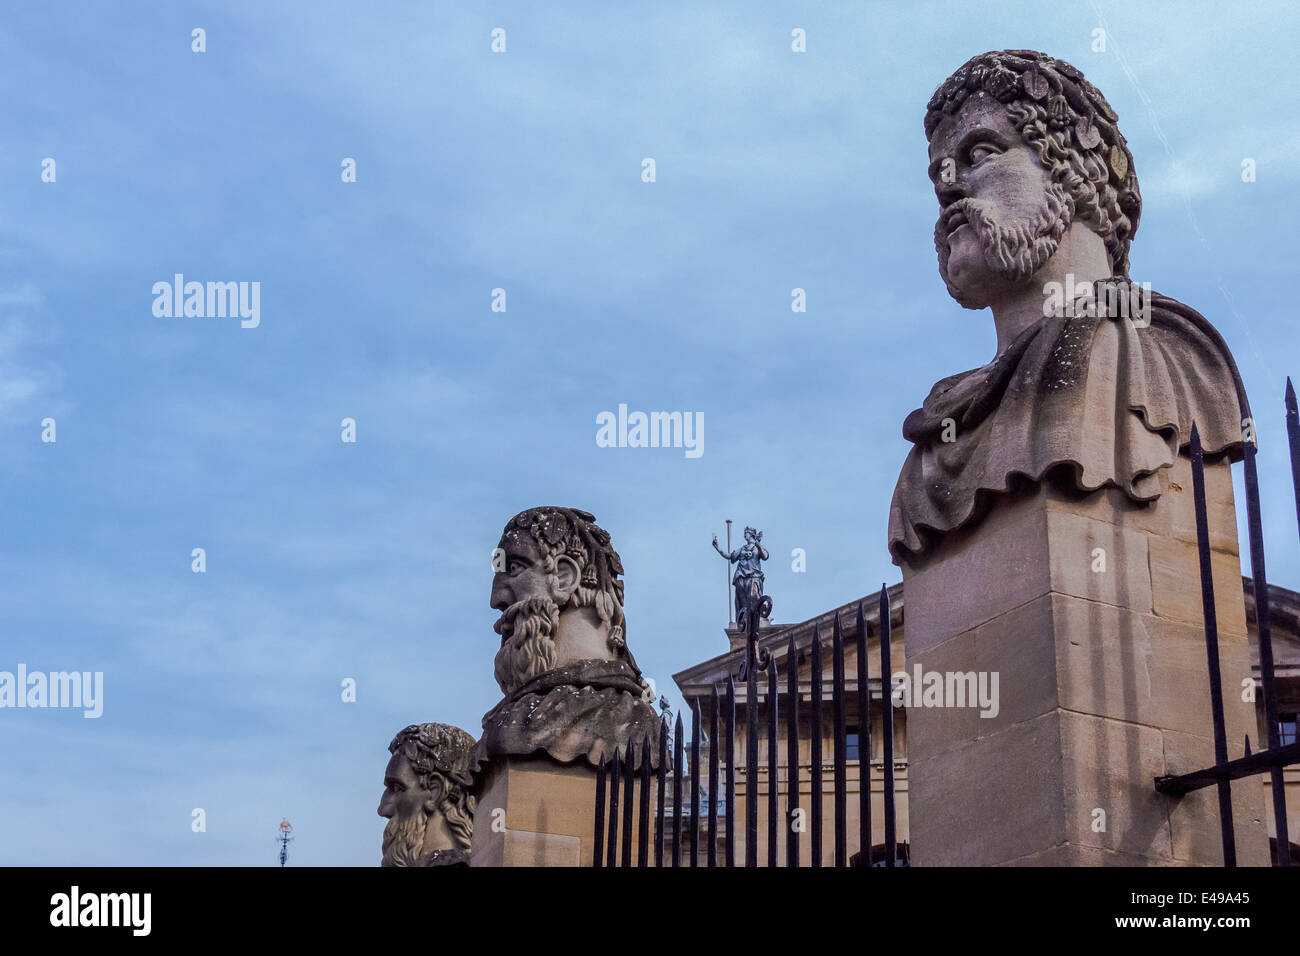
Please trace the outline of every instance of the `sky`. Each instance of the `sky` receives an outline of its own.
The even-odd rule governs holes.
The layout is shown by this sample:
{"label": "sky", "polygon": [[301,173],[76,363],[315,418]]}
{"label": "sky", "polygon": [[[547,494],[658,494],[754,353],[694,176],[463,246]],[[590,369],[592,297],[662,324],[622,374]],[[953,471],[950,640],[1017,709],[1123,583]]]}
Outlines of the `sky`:
{"label": "sky", "polygon": [[[969,57],[994,48],[1037,48],[1074,63],[1109,99],[1134,155],[1144,203],[1130,274],[1207,315],[1233,349],[1255,409],[1270,581],[1300,588],[1300,551],[1281,400],[1286,375],[1300,373],[1292,283],[1300,80],[1288,64],[1300,15],[1291,3],[1094,3],[613,4],[261,2],[13,5],[0,24],[0,80],[8,91],[0,166],[0,491],[8,505],[0,554],[0,670],[103,672],[103,716],[67,709],[0,709],[0,864],[275,865],[280,818],[295,826],[289,865],[377,865],[384,822],[376,813],[389,740],[404,725],[437,719],[476,733],[500,693],[492,675],[491,552],[507,519],[530,505],[565,505],[592,511],[623,558],[629,643],[646,675],[676,703],[671,674],[726,650],[727,570],[709,543],[729,519],[763,529],[774,622],[800,621],[901,579],[885,544],[889,498],[908,448],[900,424],[939,378],[987,363],[996,347],[990,314],[959,309],[937,277],[923,115],[932,90]],[[596,416],[619,407],[703,414],[703,450],[598,447]],[[155,316],[153,287],[179,273],[188,280],[260,283],[260,320]],[[807,312],[791,311],[792,289],[805,289]],[[791,51],[793,29],[806,31],[807,52]]]}

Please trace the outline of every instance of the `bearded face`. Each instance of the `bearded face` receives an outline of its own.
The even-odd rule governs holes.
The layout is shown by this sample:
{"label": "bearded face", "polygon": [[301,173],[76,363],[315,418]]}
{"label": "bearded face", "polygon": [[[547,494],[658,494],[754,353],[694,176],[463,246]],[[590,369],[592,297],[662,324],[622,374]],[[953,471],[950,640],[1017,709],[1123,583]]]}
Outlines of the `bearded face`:
{"label": "bearded face", "polygon": [[495,658],[495,676],[504,693],[510,695],[529,680],[555,667],[557,658],[556,637],[561,611],[557,597],[563,598],[554,564],[546,561],[536,541],[526,532],[511,527],[502,537],[499,546],[504,555],[504,567],[494,575],[490,605],[502,613],[493,628],[501,637],[501,646]]}
{"label": "bearded face", "polygon": [[[980,291],[991,283],[970,281],[970,274],[983,272],[986,278],[1002,278],[1009,287],[1024,285],[1056,252],[1070,220],[1070,204],[1068,194],[1061,184],[1049,183],[1037,210],[1025,219],[1000,220],[1000,208],[996,202],[971,198],[960,199],[942,210],[935,228],[935,244],[939,259],[939,268],[951,294],[965,307],[978,309],[988,305]],[[964,228],[974,231],[973,238],[968,233],[961,238],[972,238],[982,260],[982,269],[949,270],[953,247],[949,241]]]}
{"label": "bearded face", "polygon": [[559,621],[560,609],[557,603],[546,595],[536,595],[516,602],[506,607],[493,628],[502,638],[501,647],[495,658],[495,676],[504,693],[510,695],[530,680],[554,668],[556,661],[555,632]]}
{"label": "bearded face", "polygon": [[416,866],[423,854],[430,815],[429,806],[432,797],[407,759],[399,752],[392,755],[385,771],[385,790],[378,808],[379,815],[390,818],[383,835],[383,866]]}
{"label": "bearded face", "polygon": [[575,513],[572,519],[553,509],[531,509],[513,518],[503,533],[493,559],[494,570],[489,604],[501,613],[494,626],[502,641],[495,659],[495,677],[508,698],[528,682],[571,661],[625,658],[635,667],[625,643],[621,582],[602,580],[600,570],[606,567],[614,576],[623,572],[617,554],[608,548],[608,535],[596,526],[574,526],[585,512]]}
{"label": "bearded face", "polygon": [[1065,187],[1053,181],[1012,123],[1004,105],[989,97],[970,97],[955,114],[942,120],[931,139],[931,172],[942,209],[934,231],[940,271],[951,295],[966,308],[981,309],[1029,281],[1055,254],[1073,216],[1073,206]]}

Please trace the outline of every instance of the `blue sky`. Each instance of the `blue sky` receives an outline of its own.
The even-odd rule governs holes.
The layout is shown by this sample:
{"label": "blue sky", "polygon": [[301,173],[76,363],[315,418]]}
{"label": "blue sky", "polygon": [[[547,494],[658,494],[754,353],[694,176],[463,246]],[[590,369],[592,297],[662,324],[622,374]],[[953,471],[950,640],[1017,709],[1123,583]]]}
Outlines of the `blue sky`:
{"label": "blue sky", "polygon": [[[1271,580],[1300,587],[1300,561],[1280,399],[1285,374],[1300,374],[1292,277],[1299,79],[1284,63],[1298,36],[1292,4],[1251,4],[1220,15],[1213,4],[816,4],[389,4],[263,3],[25,4],[0,23],[0,71],[7,97],[0,246],[0,487],[8,504],[0,566],[0,669],[104,671],[105,712],[0,710],[0,864],[273,864],[280,816],[294,823],[293,864],[377,865],[383,821],[376,815],[388,739],[406,723],[441,719],[476,733],[494,701],[490,552],[507,518],[529,505],[566,504],[593,511],[624,558],[630,645],[662,690],[674,672],[725,649],[726,570],[708,543],[729,518],[764,529],[776,621],[800,620],[899,579],[884,547],[889,496],[907,450],[900,424],[940,377],[986,363],[995,348],[991,317],[953,304],[936,275],[922,117],[933,88],[970,56],[993,48],[1036,47],[1075,63],[1109,98],[1133,151],[1145,201],[1131,274],[1205,313],[1233,347],[1256,409]],[[261,323],[153,316],[151,285],[180,272],[193,279],[261,282]],[[618,408],[704,412],[704,451],[597,448],[595,416]],[[506,29],[507,53],[489,52],[492,28]],[[807,289],[808,312],[790,312],[793,287]],[[340,182],[342,158],[356,158],[357,183]],[[206,548],[207,573],[190,572],[192,548]],[[790,52],[793,28],[807,30],[808,53]],[[57,443],[39,441],[44,417],[57,419]],[[207,30],[207,53],[191,53],[192,28]],[[342,418],[357,420],[357,443],[340,441]],[[642,158],[656,159],[657,183],[641,182]],[[1242,158],[1257,160],[1258,181],[1241,182]],[[357,703],[340,701],[343,678],[357,680]],[[790,571],[794,547],[807,550],[807,573]],[[43,158],[57,160],[57,182],[41,182]],[[507,289],[507,312],[489,309],[495,287]],[[206,810],[207,832],[190,831],[194,807]],[[1107,52],[1090,49],[1104,19]]]}

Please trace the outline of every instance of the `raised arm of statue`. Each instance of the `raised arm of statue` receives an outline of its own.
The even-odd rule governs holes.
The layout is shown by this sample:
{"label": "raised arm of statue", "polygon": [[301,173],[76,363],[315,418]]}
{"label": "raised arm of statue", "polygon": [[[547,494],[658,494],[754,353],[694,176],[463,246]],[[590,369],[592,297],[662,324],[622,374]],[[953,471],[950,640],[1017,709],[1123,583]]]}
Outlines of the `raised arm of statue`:
{"label": "raised arm of statue", "polygon": [[719,546],[717,537],[715,533],[712,540],[712,544],[716,551],[723,557],[731,561],[737,560],[735,553],[730,554]]}

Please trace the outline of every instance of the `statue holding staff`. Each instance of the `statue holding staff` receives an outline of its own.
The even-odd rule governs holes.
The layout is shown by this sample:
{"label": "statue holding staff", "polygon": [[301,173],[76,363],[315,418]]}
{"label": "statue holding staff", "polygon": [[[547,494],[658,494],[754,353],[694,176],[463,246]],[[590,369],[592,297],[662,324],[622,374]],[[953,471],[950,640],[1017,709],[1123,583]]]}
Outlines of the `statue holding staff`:
{"label": "statue holding staff", "polygon": [[745,544],[729,553],[719,546],[716,533],[713,537],[712,545],[719,554],[737,565],[732,580],[735,591],[735,614],[738,624],[743,621],[743,612],[746,605],[747,596],[752,595],[752,599],[756,602],[762,597],[764,577],[761,567],[761,561],[770,559],[770,554],[762,545],[762,532],[748,526],[744,530]]}

